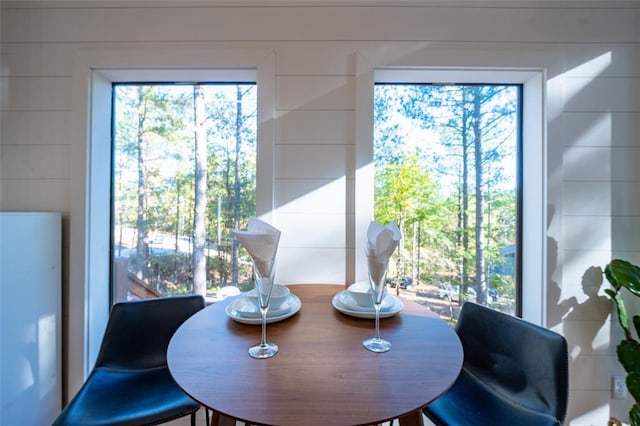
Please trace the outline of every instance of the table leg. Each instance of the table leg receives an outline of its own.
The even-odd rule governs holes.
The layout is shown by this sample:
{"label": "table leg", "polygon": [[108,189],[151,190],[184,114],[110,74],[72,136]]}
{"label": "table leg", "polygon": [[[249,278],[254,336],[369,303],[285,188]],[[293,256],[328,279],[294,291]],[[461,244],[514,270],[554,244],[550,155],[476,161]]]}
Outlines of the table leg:
{"label": "table leg", "polygon": [[235,426],[236,424],[236,420],[232,418],[222,414],[214,410],[212,414],[210,426]]}
{"label": "table leg", "polygon": [[421,410],[417,410],[400,417],[399,418],[399,426],[424,426],[424,423]]}

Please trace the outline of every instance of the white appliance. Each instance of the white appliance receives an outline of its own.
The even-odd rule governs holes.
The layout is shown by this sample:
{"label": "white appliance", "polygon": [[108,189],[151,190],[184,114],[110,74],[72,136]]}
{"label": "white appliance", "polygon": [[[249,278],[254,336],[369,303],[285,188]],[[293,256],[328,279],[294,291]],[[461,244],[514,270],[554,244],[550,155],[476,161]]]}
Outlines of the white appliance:
{"label": "white appliance", "polygon": [[50,425],[61,410],[62,397],[61,352],[61,250],[61,215],[57,213],[22,213],[0,212],[0,426]]}

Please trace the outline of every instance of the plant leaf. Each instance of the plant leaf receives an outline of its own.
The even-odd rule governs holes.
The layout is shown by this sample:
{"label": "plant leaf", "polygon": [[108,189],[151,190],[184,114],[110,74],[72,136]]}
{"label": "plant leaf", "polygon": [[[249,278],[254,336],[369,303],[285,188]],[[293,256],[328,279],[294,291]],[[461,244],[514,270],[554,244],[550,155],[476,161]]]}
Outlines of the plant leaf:
{"label": "plant leaf", "polygon": [[605,292],[610,298],[615,300],[616,294],[617,294],[614,290],[608,289],[604,289]]}
{"label": "plant leaf", "polygon": [[608,265],[606,265],[604,272],[605,276],[609,282],[614,288],[617,292],[620,288],[620,284],[617,279],[616,276],[612,271],[614,263],[617,260],[613,259]]}
{"label": "plant leaf", "polygon": [[640,345],[637,341],[629,340],[623,340],[617,347],[617,353],[618,359],[621,364],[627,373],[636,373],[640,374]]}
{"label": "plant leaf", "polygon": [[640,297],[640,267],[637,266],[627,261],[620,259],[613,259],[605,268],[605,276],[615,289],[619,290],[621,286],[626,288],[635,295]]}
{"label": "plant leaf", "polygon": [[636,402],[640,401],[640,371],[635,371],[628,374],[626,378],[626,385],[629,392],[633,398]]}
{"label": "plant leaf", "polygon": [[618,319],[620,324],[624,331],[625,336],[627,339],[631,339],[631,335],[630,333],[627,313],[623,298],[619,292],[615,292],[613,298],[616,305],[618,315]]}
{"label": "plant leaf", "polygon": [[633,318],[633,322],[637,336],[640,336],[640,317],[639,315],[635,315]]}
{"label": "plant leaf", "polygon": [[640,406],[636,405],[634,405],[631,409],[629,413],[630,418],[631,426],[640,426]]}

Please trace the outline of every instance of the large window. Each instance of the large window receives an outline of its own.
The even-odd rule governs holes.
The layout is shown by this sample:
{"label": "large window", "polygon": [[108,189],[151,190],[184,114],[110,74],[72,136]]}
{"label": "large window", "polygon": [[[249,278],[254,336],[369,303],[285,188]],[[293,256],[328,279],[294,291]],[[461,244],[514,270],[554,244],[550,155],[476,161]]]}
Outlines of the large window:
{"label": "large window", "polygon": [[247,285],[250,277],[249,261],[243,257],[237,244],[230,234],[231,229],[243,227],[250,216],[256,216],[256,85],[251,83],[165,84],[120,84],[113,84],[112,229],[112,284],[114,301],[189,293],[216,296],[222,287]]}
{"label": "large window", "polygon": [[70,234],[68,324],[69,392],[74,393],[82,386],[96,359],[109,314],[110,304],[113,300],[111,283],[112,273],[112,208],[113,92],[113,83],[184,82],[254,82],[257,93],[256,190],[255,208],[257,217],[269,219],[273,204],[273,141],[275,66],[275,56],[272,50],[204,46],[200,43],[186,43],[179,46],[163,46],[157,49],[149,46],[120,48],[103,46],[78,51],[73,64],[72,81],[71,166],[70,217],[69,230]]}
{"label": "large window", "polygon": [[396,221],[403,231],[404,239],[390,267],[387,283],[399,292],[426,305],[444,317],[455,321],[461,303],[470,300],[513,314],[519,311],[518,301],[521,288],[520,272],[521,217],[519,213],[521,201],[521,114],[522,86],[511,84],[386,84],[376,84],[374,96],[374,160],[375,172],[374,215],[378,222]]}

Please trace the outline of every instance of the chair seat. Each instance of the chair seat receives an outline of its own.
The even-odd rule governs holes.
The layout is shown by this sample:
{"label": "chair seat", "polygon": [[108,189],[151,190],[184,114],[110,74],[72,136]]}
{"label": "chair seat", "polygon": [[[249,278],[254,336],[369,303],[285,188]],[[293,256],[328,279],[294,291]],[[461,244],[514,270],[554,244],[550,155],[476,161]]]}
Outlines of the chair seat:
{"label": "chair seat", "polygon": [[200,406],[185,394],[176,385],[167,367],[145,370],[127,371],[104,368],[97,368],[93,370],[86,383],[72,403],[68,406],[54,424],[91,426],[92,425],[119,425],[123,426],[155,424],[187,415],[196,411]]}
{"label": "chair seat", "polygon": [[467,371],[463,369],[454,385],[442,396],[423,409],[424,413],[435,423],[439,425],[462,426],[466,425],[473,426],[481,425],[502,426],[536,426],[557,425],[561,423],[551,416],[534,411],[516,403],[494,391],[489,391],[486,385],[481,382]]}

